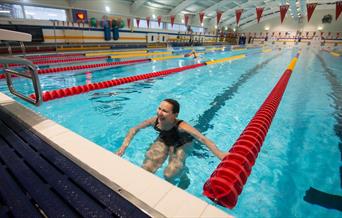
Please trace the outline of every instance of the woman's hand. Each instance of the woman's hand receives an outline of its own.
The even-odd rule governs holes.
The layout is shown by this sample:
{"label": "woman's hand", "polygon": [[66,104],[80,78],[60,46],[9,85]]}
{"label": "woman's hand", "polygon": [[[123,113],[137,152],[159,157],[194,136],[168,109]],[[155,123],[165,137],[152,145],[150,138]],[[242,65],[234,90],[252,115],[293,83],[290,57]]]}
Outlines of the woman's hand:
{"label": "woman's hand", "polygon": [[121,146],[117,152],[116,150],[115,154],[119,155],[117,156],[122,156],[124,153],[126,149],[126,147],[122,146]]}
{"label": "woman's hand", "polygon": [[221,150],[217,156],[220,160],[224,160],[222,159],[229,153],[227,152],[223,152]]}

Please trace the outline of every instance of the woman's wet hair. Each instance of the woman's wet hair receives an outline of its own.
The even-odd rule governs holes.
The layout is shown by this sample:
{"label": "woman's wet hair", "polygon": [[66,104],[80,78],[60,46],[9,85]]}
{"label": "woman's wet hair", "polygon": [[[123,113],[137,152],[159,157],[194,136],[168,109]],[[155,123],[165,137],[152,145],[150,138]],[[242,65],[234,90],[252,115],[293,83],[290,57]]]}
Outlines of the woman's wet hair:
{"label": "woman's wet hair", "polygon": [[164,99],[163,101],[170,103],[172,106],[172,112],[175,113],[179,113],[180,109],[180,105],[179,104],[176,100],[172,99]]}

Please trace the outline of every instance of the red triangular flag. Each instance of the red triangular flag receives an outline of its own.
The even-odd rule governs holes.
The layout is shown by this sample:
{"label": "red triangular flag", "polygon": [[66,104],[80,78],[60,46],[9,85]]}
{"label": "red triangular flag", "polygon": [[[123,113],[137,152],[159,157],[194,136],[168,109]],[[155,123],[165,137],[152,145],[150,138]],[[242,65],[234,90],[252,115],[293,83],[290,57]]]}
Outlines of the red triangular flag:
{"label": "red triangular flag", "polygon": [[140,18],[136,18],[136,23],[138,28],[139,28],[140,20]]}
{"label": "red triangular flag", "polygon": [[317,6],[317,3],[309,3],[305,6],[307,6],[307,10],[308,22],[309,22],[314,11],[316,6]]}
{"label": "red triangular flag", "polygon": [[160,28],[160,25],[162,17],[160,16],[157,17],[158,25]]}
{"label": "red triangular flag", "polygon": [[131,22],[131,18],[127,18],[127,27],[130,28]]}
{"label": "red triangular flag", "polygon": [[170,18],[171,23],[171,27],[173,27],[174,22],[175,18],[175,15],[171,15]]}
{"label": "red triangular flag", "polygon": [[290,5],[281,5],[280,8],[281,22],[282,24],[283,22],[283,21],[288,10],[289,6]]}
{"label": "red triangular flag", "polygon": [[263,12],[264,8],[256,8],[257,20],[258,24],[259,22]]}
{"label": "red triangular flag", "polygon": [[342,11],[342,1],[337,1],[336,4],[336,18],[335,19],[337,20]]}
{"label": "red triangular flag", "polygon": [[219,10],[216,11],[217,15],[216,13],[217,17],[217,26],[219,23],[223,12]]}
{"label": "red triangular flag", "polygon": [[236,22],[238,26],[239,22],[241,15],[243,11],[243,9],[237,9],[239,10],[235,10],[236,16]]}
{"label": "red triangular flag", "polygon": [[150,25],[150,17],[148,17],[150,16],[146,17],[147,27],[148,29]]}
{"label": "red triangular flag", "polygon": [[201,25],[203,22],[204,15],[205,13],[204,12],[200,12],[199,15]]}
{"label": "red triangular flag", "polygon": [[189,16],[190,15],[184,14],[184,18],[185,26],[188,26]]}

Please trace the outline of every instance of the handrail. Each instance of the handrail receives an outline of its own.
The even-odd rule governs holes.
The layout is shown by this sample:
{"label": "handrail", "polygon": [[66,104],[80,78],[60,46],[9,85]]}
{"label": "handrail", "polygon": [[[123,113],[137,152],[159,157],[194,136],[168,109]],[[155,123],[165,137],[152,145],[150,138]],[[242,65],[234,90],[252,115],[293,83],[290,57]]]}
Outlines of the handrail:
{"label": "handrail", "polygon": [[[7,85],[11,93],[28,102],[37,106],[39,106],[42,102],[42,94],[39,80],[36,66],[30,61],[28,60],[16,57],[0,57],[0,64],[3,64],[6,77]],[[12,75],[14,75],[24,77],[32,80],[33,84],[33,86],[36,97],[37,98],[33,99],[22,94],[16,90],[13,84],[12,79]],[[9,64],[18,64],[25,65],[26,69],[24,72],[18,72],[11,69],[9,69]]]}

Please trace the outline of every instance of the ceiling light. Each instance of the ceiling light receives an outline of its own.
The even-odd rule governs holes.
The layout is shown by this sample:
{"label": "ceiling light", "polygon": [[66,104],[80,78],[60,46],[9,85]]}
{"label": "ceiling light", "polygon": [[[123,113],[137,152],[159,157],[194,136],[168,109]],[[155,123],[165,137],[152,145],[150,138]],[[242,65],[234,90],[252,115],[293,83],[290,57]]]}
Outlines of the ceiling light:
{"label": "ceiling light", "polygon": [[215,25],[215,29],[217,29],[217,25]]}
{"label": "ceiling light", "polygon": [[323,27],[322,26],[318,26],[317,29],[318,30],[323,30]]}
{"label": "ceiling light", "polygon": [[203,23],[201,23],[202,28],[203,27]]}
{"label": "ceiling light", "polygon": [[265,29],[267,31],[271,28],[269,26],[265,26],[264,30]]}
{"label": "ceiling light", "polygon": [[154,13],[152,16],[153,19],[156,19],[156,15]]}
{"label": "ceiling light", "polygon": [[8,10],[0,10],[0,13],[10,13],[10,11]]}
{"label": "ceiling light", "polygon": [[105,6],[105,10],[106,12],[110,12],[110,10],[109,6]]}
{"label": "ceiling light", "polygon": [[184,19],[182,19],[181,22],[184,23]]}

